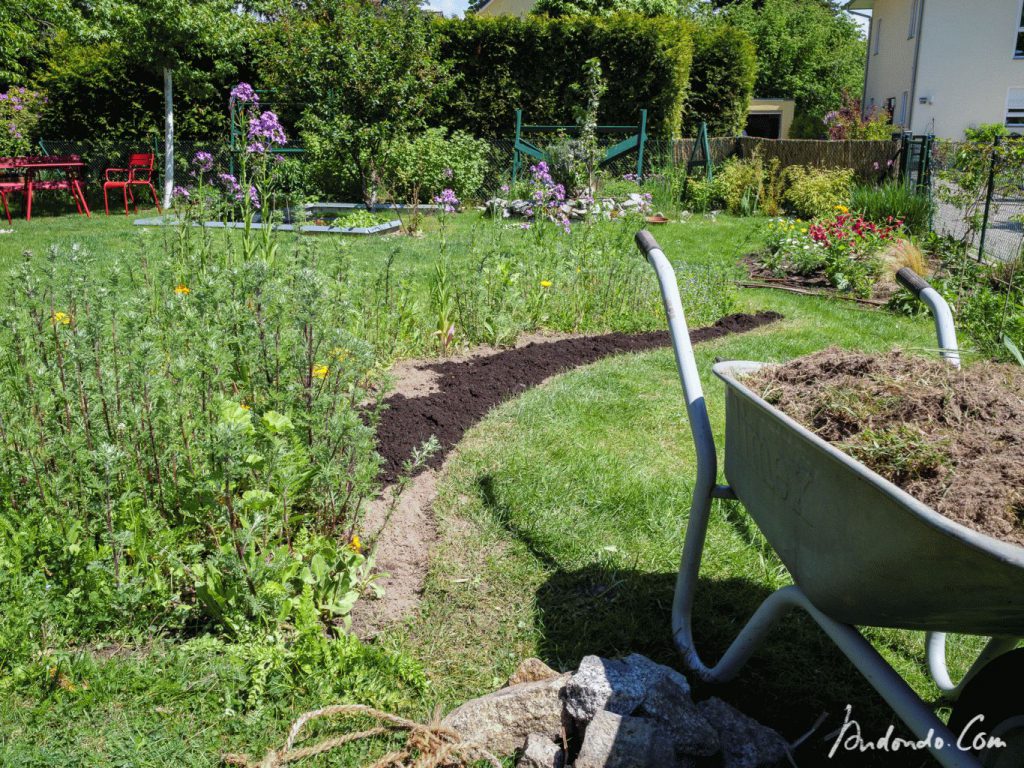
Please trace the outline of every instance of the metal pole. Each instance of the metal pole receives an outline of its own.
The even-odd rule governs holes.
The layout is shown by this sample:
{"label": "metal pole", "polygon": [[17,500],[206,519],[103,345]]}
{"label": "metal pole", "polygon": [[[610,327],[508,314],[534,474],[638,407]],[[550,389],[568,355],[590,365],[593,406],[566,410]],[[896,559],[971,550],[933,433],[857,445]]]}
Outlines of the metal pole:
{"label": "metal pole", "polygon": [[638,178],[642,180],[644,175],[643,170],[644,151],[647,134],[646,135],[647,109],[642,109],[641,114],[640,129],[638,147],[637,174]]}
{"label": "metal pole", "polygon": [[522,109],[516,109],[516,124],[515,139],[513,149],[513,157],[512,180],[514,184],[517,180],[518,172],[520,164],[520,155],[518,149],[521,134],[522,116]]}
{"label": "metal pole", "polygon": [[994,191],[995,168],[997,163],[999,146],[1001,145],[1001,136],[996,136],[994,140],[990,161],[985,203],[979,245],[978,262],[983,261],[986,241],[986,236]]}
{"label": "metal pole", "polygon": [[173,93],[172,72],[171,68],[164,68],[165,121],[165,147],[164,170],[164,208],[170,208],[172,204],[172,195],[174,184],[174,144]]}

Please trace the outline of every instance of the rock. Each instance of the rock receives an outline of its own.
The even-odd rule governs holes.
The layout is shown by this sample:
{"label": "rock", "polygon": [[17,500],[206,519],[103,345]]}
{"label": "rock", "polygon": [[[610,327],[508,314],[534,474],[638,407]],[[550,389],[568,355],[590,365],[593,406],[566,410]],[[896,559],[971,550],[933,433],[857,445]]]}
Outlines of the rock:
{"label": "rock", "polygon": [[721,768],[761,768],[776,765],[784,759],[788,751],[788,743],[775,731],[745,715],[718,698],[712,698],[697,704],[697,709],[718,733],[722,751]]}
{"label": "rock", "polygon": [[609,660],[594,656],[584,657],[578,670],[567,683],[565,691],[567,713],[579,722],[587,723],[599,710],[607,710],[620,715],[630,715],[643,702],[648,689],[661,678],[667,677],[688,696],[691,691],[685,677],[671,668],[656,663],[639,654],[633,654],[620,660]]}
{"label": "rock", "polygon": [[532,202],[525,200],[515,200],[508,203],[508,208],[511,212],[513,214],[520,216],[525,216],[530,215],[526,212],[532,210],[533,206]]}
{"label": "rock", "polygon": [[535,734],[529,734],[522,754],[516,764],[516,768],[563,768],[565,761],[564,750],[556,743],[546,736]]}
{"label": "rock", "polygon": [[588,725],[580,752],[574,764],[575,768],[682,768],[692,766],[692,761],[677,759],[670,741],[654,721],[646,718],[625,716],[606,711],[598,711]]}
{"label": "rock", "polygon": [[523,660],[513,674],[511,675],[506,684],[507,687],[527,682],[535,682],[550,679],[559,676],[559,673],[554,670],[537,658],[528,658]]}
{"label": "rock", "polygon": [[720,747],[719,734],[701,714],[691,698],[688,686],[684,687],[672,676],[662,675],[648,689],[638,712],[656,721],[673,743],[678,755],[709,756],[718,752]]}
{"label": "rock", "polygon": [[517,684],[465,703],[447,715],[442,723],[459,732],[464,738],[478,741],[482,747],[498,756],[507,756],[522,748],[529,734],[543,735],[553,740],[560,739],[562,728],[562,692],[570,675],[565,674],[544,680]]}

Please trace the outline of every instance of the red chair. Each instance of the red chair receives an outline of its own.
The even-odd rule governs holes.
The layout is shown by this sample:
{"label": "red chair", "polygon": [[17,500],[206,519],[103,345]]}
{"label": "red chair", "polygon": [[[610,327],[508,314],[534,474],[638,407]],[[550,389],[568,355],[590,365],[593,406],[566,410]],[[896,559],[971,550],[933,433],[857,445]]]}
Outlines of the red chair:
{"label": "red chair", "polygon": [[6,181],[0,180],[0,202],[2,202],[4,212],[9,224],[13,223],[9,210],[7,196],[12,192],[18,192],[24,194],[25,186],[24,182],[18,181]]}
{"label": "red chair", "polygon": [[[155,188],[152,181],[155,159],[155,155],[151,153],[138,153],[130,155],[127,168],[111,168],[106,170],[103,188],[106,214],[109,215],[108,189],[123,189],[125,209],[125,214],[128,215],[128,203],[130,197],[134,211],[138,210],[130,187],[137,186],[145,186],[150,189],[157,212],[161,212]],[[111,174],[126,174],[126,178],[118,179],[112,179]]]}

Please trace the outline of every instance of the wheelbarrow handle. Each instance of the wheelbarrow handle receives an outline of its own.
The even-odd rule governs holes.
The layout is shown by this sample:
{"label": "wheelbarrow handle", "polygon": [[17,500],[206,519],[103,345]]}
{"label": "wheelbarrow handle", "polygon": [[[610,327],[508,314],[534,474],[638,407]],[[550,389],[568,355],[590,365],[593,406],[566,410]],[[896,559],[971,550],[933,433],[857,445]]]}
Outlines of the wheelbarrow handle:
{"label": "wheelbarrow handle", "polygon": [[909,267],[904,267],[896,272],[896,280],[929,307],[934,319],[940,353],[946,361],[955,367],[960,367],[960,356],[952,313],[948,304],[939,292],[934,289],[926,280]]}

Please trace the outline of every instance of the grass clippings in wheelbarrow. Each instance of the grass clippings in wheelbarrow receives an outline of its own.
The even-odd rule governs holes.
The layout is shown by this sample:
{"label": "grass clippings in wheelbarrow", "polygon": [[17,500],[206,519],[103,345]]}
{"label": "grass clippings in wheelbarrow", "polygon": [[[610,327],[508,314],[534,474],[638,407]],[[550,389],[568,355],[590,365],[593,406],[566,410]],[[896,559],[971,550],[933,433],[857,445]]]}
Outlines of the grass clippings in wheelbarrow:
{"label": "grass clippings in wheelbarrow", "polygon": [[981,362],[959,371],[942,361],[897,351],[875,356],[831,348],[778,366],[763,368],[744,382],[774,406],[943,515],[980,532],[1024,547],[1024,369],[1018,366]]}

